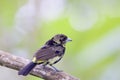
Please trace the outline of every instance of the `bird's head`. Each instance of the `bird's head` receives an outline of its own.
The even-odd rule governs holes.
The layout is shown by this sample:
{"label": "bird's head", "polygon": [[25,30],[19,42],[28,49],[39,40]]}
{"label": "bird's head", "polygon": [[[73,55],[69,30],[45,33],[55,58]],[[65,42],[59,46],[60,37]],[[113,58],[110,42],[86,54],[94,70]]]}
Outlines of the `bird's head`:
{"label": "bird's head", "polygon": [[65,45],[67,42],[72,41],[72,40],[65,35],[63,34],[58,34],[56,35],[51,39],[58,44]]}

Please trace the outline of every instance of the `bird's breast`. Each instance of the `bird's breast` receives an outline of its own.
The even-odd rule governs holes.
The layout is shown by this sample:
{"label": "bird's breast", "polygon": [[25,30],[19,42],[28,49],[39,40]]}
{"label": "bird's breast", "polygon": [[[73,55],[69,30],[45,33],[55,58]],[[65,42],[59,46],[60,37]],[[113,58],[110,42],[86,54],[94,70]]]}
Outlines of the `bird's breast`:
{"label": "bird's breast", "polygon": [[52,64],[56,61],[60,59],[62,57],[59,56],[57,56],[51,59],[49,59],[49,63]]}

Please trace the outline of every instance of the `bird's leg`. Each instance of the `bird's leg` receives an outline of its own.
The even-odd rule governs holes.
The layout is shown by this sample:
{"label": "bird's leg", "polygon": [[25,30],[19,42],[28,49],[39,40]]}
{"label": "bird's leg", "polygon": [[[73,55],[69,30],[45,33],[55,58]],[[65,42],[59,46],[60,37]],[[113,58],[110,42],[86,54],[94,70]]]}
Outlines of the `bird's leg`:
{"label": "bird's leg", "polygon": [[60,70],[59,70],[52,65],[54,64],[50,64],[50,65],[55,71],[60,72],[62,71]]}
{"label": "bird's leg", "polygon": [[48,64],[58,72],[61,72],[63,70],[59,70],[52,65],[55,64],[61,60],[62,58],[61,56],[58,60],[51,64]]}
{"label": "bird's leg", "polygon": [[44,70],[45,68],[45,67],[48,63],[49,65],[49,62],[45,62],[43,65]]}

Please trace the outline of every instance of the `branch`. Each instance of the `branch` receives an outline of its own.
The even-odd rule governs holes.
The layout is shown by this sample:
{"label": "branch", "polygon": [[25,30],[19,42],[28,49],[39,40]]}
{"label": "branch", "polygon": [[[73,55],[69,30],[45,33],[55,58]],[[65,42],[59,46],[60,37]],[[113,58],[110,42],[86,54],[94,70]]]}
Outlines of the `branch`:
{"label": "branch", "polygon": [[[43,66],[39,65],[37,66],[32,70],[30,74],[35,76],[38,77],[42,78],[46,80],[80,80],[64,72],[57,72],[55,71],[51,68],[46,66],[44,69]],[[30,60],[22,58],[23,57],[19,57],[6,52],[0,50],[0,65],[3,66],[16,70],[20,70],[22,68],[27,64],[31,61]]]}

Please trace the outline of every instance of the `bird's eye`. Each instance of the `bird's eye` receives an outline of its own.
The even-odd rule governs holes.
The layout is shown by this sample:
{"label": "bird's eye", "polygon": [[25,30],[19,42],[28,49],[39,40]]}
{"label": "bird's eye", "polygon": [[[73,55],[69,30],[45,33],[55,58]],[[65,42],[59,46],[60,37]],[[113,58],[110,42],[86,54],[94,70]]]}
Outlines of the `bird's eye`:
{"label": "bird's eye", "polygon": [[64,41],[68,38],[66,37],[64,37],[63,40]]}

